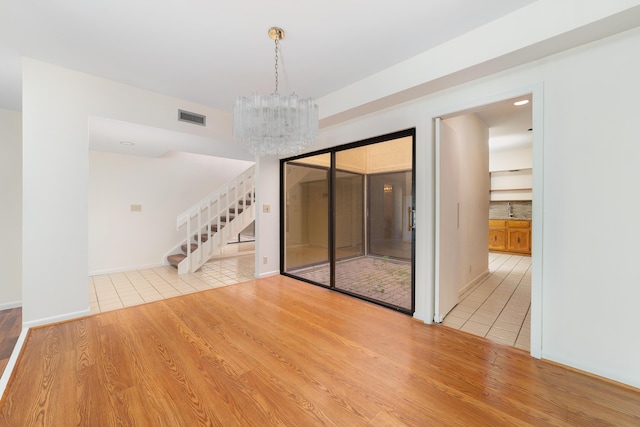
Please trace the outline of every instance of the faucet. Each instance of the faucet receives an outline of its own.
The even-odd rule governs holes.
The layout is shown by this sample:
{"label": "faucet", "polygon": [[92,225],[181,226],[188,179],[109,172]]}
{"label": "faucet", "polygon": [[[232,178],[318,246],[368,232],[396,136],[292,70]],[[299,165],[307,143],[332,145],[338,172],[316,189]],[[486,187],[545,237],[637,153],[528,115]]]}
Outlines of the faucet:
{"label": "faucet", "polygon": [[507,204],[507,215],[510,219],[511,218],[514,216],[511,203],[509,201]]}

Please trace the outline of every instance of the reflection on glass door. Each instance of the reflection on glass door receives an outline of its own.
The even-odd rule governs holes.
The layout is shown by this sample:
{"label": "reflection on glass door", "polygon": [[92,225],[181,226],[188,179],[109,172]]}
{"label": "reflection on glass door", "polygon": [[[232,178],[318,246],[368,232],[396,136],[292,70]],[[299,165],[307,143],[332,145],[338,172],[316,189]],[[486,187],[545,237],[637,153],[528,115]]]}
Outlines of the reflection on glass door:
{"label": "reflection on glass door", "polygon": [[411,260],[411,240],[412,182],[411,171],[406,171],[373,175],[369,176],[369,238],[370,246],[369,253],[379,256],[407,260]]}
{"label": "reflection on glass door", "polygon": [[[300,273],[313,270],[313,267],[329,265],[329,178],[330,153],[311,157],[295,162],[287,162],[284,169],[285,200],[284,225],[285,231],[284,271],[291,273]],[[316,278],[318,282],[328,286],[330,282],[328,276]]]}
{"label": "reflection on glass door", "polygon": [[354,275],[358,269],[354,269],[355,265],[360,263],[365,257],[365,244],[364,240],[365,232],[365,180],[364,167],[368,148],[364,146],[336,152],[335,160],[336,166],[334,190],[334,205],[335,237],[334,241],[335,265],[335,288],[351,292],[359,295],[358,279]]}
{"label": "reflection on glass door", "polygon": [[284,260],[283,273],[412,314],[414,308],[413,257],[414,232],[412,223],[413,211],[413,158],[414,132],[410,129],[387,139],[379,138],[374,141],[335,148],[329,153],[283,161]]}

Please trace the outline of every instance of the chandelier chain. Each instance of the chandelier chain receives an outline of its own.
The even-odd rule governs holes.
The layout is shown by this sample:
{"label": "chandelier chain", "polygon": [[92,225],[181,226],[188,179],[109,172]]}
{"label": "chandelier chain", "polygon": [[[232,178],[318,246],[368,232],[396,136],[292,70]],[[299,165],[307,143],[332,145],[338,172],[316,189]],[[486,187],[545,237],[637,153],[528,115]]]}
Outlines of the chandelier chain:
{"label": "chandelier chain", "polygon": [[279,40],[277,37],[275,40],[275,92],[273,93],[278,93],[278,60],[279,44]]}

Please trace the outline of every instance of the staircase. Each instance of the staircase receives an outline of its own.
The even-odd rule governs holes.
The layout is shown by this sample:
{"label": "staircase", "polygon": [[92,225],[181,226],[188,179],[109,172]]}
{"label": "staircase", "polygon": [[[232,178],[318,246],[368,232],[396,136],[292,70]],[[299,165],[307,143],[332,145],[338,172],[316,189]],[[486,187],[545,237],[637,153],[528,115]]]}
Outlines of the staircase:
{"label": "staircase", "polygon": [[168,264],[177,268],[180,275],[195,272],[213,256],[220,253],[222,249],[230,240],[253,222],[255,218],[255,183],[254,179],[255,165],[244,172],[215,191],[207,196],[177,217],[177,230],[184,229],[185,235],[184,240],[171,250],[166,258]]}

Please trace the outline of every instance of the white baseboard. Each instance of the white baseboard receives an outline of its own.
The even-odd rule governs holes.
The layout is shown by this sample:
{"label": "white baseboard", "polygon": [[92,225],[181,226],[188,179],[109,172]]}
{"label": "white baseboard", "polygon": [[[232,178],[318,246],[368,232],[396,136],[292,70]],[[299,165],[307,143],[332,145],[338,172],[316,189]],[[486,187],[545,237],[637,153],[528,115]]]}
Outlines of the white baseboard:
{"label": "white baseboard", "polygon": [[255,274],[254,277],[257,278],[264,278],[273,276],[281,274],[280,273],[279,269],[275,271],[267,272],[259,274]]}
{"label": "white baseboard", "polygon": [[460,289],[459,294],[459,299],[463,299],[462,298],[465,294],[467,292],[471,289],[482,280],[491,274],[490,273],[490,272],[487,268],[487,270],[480,274]]}
{"label": "white baseboard", "polygon": [[16,343],[6,366],[0,379],[0,399],[4,398],[4,393],[8,384],[9,380],[17,362],[18,357],[24,345],[28,331],[28,328],[23,328],[20,334]]}
{"label": "white baseboard", "polygon": [[20,301],[14,301],[16,302],[12,302],[0,304],[0,311],[5,310],[21,307],[22,306],[22,302]]}
{"label": "white baseboard", "polygon": [[588,373],[594,375],[624,384],[636,388],[640,388],[640,383],[637,378],[633,378],[633,374],[627,375],[623,375],[610,369],[603,369],[599,366],[577,362],[563,357],[557,357],[552,354],[546,352],[542,352],[542,359],[546,360]]}
{"label": "white baseboard", "polygon": [[31,328],[39,326],[47,325],[64,321],[86,316],[90,315],[91,311],[89,307],[87,309],[79,311],[51,317],[39,319],[27,322],[23,322],[23,327],[27,328]]}
{"label": "white baseboard", "polygon": [[418,321],[422,322],[426,324],[431,324],[433,323],[431,319],[429,319],[425,316],[420,313],[416,312],[414,312],[413,317],[416,321]]}
{"label": "white baseboard", "polygon": [[137,270],[144,269],[155,268],[160,267],[164,265],[168,265],[169,264],[157,263],[149,264],[135,266],[123,267],[101,270],[90,271],[88,274],[90,276],[102,275],[107,274],[118,273]]}

